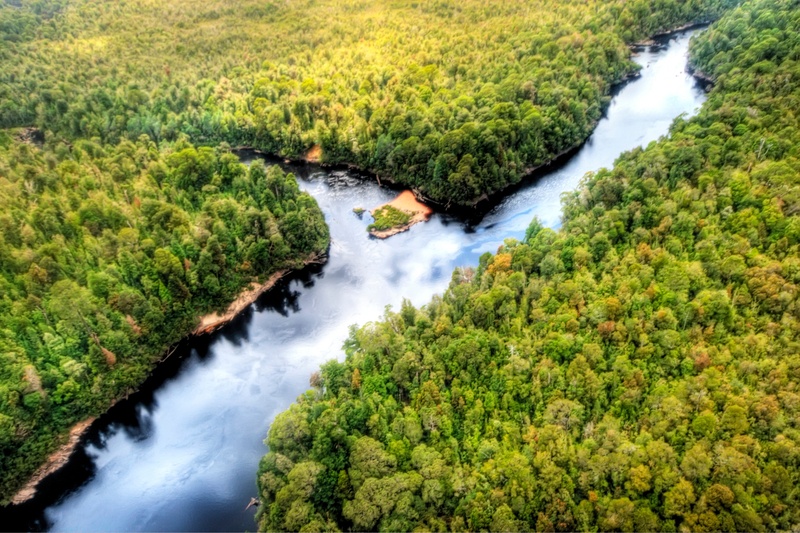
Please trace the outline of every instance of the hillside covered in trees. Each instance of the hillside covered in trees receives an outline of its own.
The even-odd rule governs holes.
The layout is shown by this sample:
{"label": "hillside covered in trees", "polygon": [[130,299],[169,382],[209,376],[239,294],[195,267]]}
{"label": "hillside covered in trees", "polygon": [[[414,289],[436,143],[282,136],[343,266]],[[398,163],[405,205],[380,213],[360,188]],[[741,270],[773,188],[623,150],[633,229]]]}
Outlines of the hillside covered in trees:
{"label": "hillside covered in trees", "polygon": [[299,191],[295,177],[259,163],[246,167],[226,148],[197,148],[182,140],[162,152],[147,136],[110,146],[87,140],[50,143],[41,149],[0,132],[0,496],[8,499],[52,450],[59,436],[80,419],[101,414],[112,402],[136,389],[169,347],[195,328],[199,314],[225,308],[245,286],[281,269],[303,266],[304,260],[327,251],[329,239],[324,217],[312,197]]}
{"label": "hillside covered in trees", "polygon": [[312,388],[273,422],[258,476],[262,506],[258,514],[259,530],[608,531],[755,531],[796,529],[800,523],[797,485],[800,480],[800,255],[800,7],[795,0],[752,0],[731,11],[691,44],[693,66],[717,82],[697,118],[676,120],[667,139],[622,155],[612,169],[601,169],[564,200],[564,225],[556,232],[533,221],[523,242],[509,240],[494,255],[484,254],[477,269],[457,269],[447,292],[419,310],[408,305],[350,333],[344,362],[331,361],[311,377]]}
{"label": "hillside covered in trees", "polygon": [[483,0],[422,2],[407,0],[393,2],[320,0],[291,2],[175,0],[169,2],[72,0],[33,0],[0,8],[0,127],[38,126],[68,137],[96,138],[111,143],[145,134],[155,141],[173,141],[184,132],[193,143],[245,145],[295,159],[315,145],[321,146],[323,162],[353,164],[412,187],[442,204],[466,204],[518,181],[527,171],[586,140],[607,102],[610,87],[635,71],[626,43],[690,22],[715,18],[734,0],[635,0],[488,2]]}

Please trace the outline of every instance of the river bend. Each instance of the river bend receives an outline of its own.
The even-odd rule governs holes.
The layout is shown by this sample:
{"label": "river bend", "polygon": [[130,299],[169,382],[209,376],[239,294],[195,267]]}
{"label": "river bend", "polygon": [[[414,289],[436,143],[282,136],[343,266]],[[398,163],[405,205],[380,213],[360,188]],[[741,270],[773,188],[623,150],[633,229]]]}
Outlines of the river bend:
{"label": "river bend", "polygon": [[324,361],[343,356],[341,347],[351,325],[379,319],[388,304],[398,310],[404,296],[420,307],[447,288],[454,267],[476,265],[482,252],[494,252],[506,237],[521,238],[534,215],[551,228],[559,225],[561,193],[575,189],[586,172],[611,164],[620,153],[664,136],[675,116],[694,114],[704,100],[704,91],[685,71],[690,30],[666,40],[666,48],[641,52],[634,58],[642,67],[642,76],[617,91],[606,114],[587,143],[564,164],[513,192],[474,225],[447,215],[435,214],[430,221],[385,241],[369,238],[366,231],[370,216],[356,217],[353,207],[371,208],[391,199],[395,193],[345,171],[329,171],[314,165],[288,165],[298,176],[300,187],[317,198],[333,235],[329,261],[324,267],[311,267],[279,284],[227,327],[210,336],[185,342],[174,356],[130,399],[117,405],[94,425],[85,442],[64,470],[45,480],[36,499],[14,510],[0,510],[5,528],[68,531],[254,530],[253,510],[243,511],[251,496],[256,495],[255,474],[260,457],[266,452],[263,441],[271,421],[308,387],[309,375]]}

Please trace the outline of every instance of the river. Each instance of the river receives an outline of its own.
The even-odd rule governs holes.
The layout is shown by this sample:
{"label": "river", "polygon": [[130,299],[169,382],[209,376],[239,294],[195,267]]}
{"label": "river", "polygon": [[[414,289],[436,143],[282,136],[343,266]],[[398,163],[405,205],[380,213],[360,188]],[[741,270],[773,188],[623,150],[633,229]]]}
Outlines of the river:
{"label": "river", "polygon": [[634,59],[643,66],[641,77],[618,89],[605,115],[586,144],[565,163],[511,193],[475,225],[443,214],[385,241],[369,238],[366,229],[370,216],[356,217],[353,207],[372,208],[392,198],[395,193],[343,170],[329,171],[314,165],[285,165],[297,175],[301,187],[317,199],[331,228],[332,242],[329,262],[321,267],[311,267],[283,281],[227,327],[207,337],[186,341],[133,397],[116,405],[95,424],[66,468],[45,480],[33,501],[13,509],[0,510],[0,522],[4,528],[68,531],[163,531],[254,530],[253,510],[243,510],[256,491],[255,476],[259,459],[266,451],[263,441],[272,419],[308,387],[309,375],[328,359],[343,357],[341,347],[351,325],[380,319],[387,304],[398,310],[404,296],[419,307],[447,288],[454,267],[476,265],[482,252],[494,252],[506,237],[521,238],[534,215],[551,228],[560,224],[560,194],[575,189],[586,172],[611,164],[622,151],[646,144],[667,133],[671,121],[681,114],[692,115],[704,100],[704,91],[685,71],[688,43],[692,30],[667,39],[665,48],[640,52]]}

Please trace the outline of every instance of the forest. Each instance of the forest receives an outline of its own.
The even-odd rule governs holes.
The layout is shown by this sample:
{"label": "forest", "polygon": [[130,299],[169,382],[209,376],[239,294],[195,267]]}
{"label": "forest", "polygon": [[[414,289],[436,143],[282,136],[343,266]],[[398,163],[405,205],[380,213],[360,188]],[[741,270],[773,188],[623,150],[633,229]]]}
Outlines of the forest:
{"label": "forest", "polygon": [[133,392],[168,348],[194,329],[200,314],[225,308],[245,286],[281,269],[301,267],[305,260],[326,252],[330,237],[322,214],[312,197],[300,192],[293,176],[259,162],[247,167],[226,147],[195,147],[183,138],[162,152],[148,136],[111,146],[88,140],[54,142],[41,148],[14,139],[7,133],[0,138],[0,458],[0,493],[6,499],[38,467],[67,428],[80,420],[103,413],[112,401]]}
{"label": "forest", "polygon": [[526,173],[585,141],[603,111],[612,85],[637,72],[625,44],[692,21],[710,20],[737,3],[733,0],[600,0],[565,2],[547,0],[519,3],[486,2],[482,0],[421,2],[406,0],[392,2],[315,0],[292,2],[179,0],[170,2],[131,0],[120,2],[32,0],[24,3],[25,19],[13,7],[0,7],[0,32],[4,36],[0,56],[0,127],[39,126],[68,137],[97,138],[109,144],[147,134],[154,142],[173,141],[183,132],[193,143],[248,146],[297,160],[315,145],[321,148],[323,162],[352,164],[409,187],[444,206],[468,204],[519,181]]}
{"label": "forest", "polygon": [[800,116],[800,7],[796,0],[749,0],[726,14],[691,42],[691,66],[716,82],[697,117],[675,119],[668,137],[620,156],[613,167],[587,175],[579,189],[563,198],[563,225],[554,231],[533,220],[522,243],[509,239],[493,254],[485,254],[476,268],[457,268],[447,291],[419,309],[406,302],[377,321],[350,330],[343,363],[333,359],[310,377],[311,388],[273,422],[257,477],[260,490],[259,530],[304,531],[768,531],[796,529],[800,523],[800,300]]}
{"label": "forest", "polygon": [[[516,182],[529,171],[584,141],[607,105],[612,86],[637,73],[628,44],[682,24],[714,19],[737,3],[732,0],[538,1],[514,4],[473,0],[454,2],[308,0],[299,2],[154,0],[17,0],[0,2],[0,388],[0,501],[4,504],[65,437],[72,423],[97,415],[138,386],[171,345],[193,330],[199,315],[224,308],[243,288],[281,269],[297,267],[328,249],[329,233],[317,203],[277,168],[239,164],[235,148],[249,147],[294,160],[319,147],[323,163],[354,165],[410,187],[444,206],[469,204]],[[714,56],[707,66],[722,69],[731,61]],[[777,154],[771,144],[763,145],[764,156]]]}

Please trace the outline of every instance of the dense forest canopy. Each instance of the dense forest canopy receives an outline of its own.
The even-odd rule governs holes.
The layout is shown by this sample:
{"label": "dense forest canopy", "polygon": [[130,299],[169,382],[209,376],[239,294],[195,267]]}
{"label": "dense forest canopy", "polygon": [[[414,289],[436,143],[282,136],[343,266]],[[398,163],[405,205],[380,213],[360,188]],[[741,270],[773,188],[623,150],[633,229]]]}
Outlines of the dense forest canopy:
{"label": "dense forest canopy", "polygon": [[321,146],[323,161],[354,164],[413,187],[441,203],[467,203],[516,182],[527,171],[585,140],[602,112],[611,86],[636,70],[625,43],[689,22],[710,19],[737,3],[732,0],[622,0],[502,2],[320,0],[288,2],[179,0],[167,2],[74,0],[38,1],[0,8],[0,32],[5,36],[0,51],[0,127],[39,126],[69,137],[89,137],[112,143],[146,134],[155,142],[175,140],[182,132],[201,145],[225,141],[234,146],[246,145],[289,157],[300,157],[313,145]]}
{"label": "dense forest canopy", "polygon": [[112,400],[128,394],[138,386],[167,348],[194,329],[199,314],[226,307],[245,286],[278,270],[301,266],[304,260],[326,251],[329,239],[326,223],[314,199],[299,190],[295,177],[259,163],[246,167],[226,148],[197,148],[182,140],[161,152],[147,136],[110,146],[87,140],[49,145],[41,149],[3,135],[0,141],[0,492],[5,500],[44,458],[64,430],[81,419],[103,412]]}
{"label": "dense forest canopy", "polygon": [[599,170],[564,200],[564,225],[556,232],[533,221],[523,242],[509,240],[493,255],[484,255],[477,269],[457,269],[447,292],[419,310],[405,302],[400,310],[350,333],[344,362],[331,361],[310,379],[313,388],[273,422],[258,477],[262,505],[258,518],[261,530],[644,531],[755,531],[796,529],[800,524],[800,300],[800,25],[797,0],[753,0],[732,11],[691,43],[693,66],[717,81],[697,118],[676,120],[668,138],[622,155],[611,169]]}

